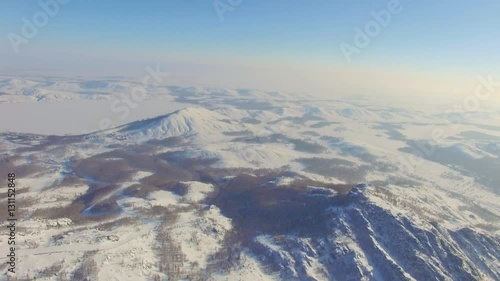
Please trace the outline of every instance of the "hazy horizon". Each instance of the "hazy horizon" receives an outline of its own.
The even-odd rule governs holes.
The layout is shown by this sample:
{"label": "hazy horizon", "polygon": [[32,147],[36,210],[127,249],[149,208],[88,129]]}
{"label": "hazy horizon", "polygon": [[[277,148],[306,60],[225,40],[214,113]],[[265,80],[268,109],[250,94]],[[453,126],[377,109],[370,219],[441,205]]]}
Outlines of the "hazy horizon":
{"label": "hazy horizon", "polygon": [[[146,66],[159,64],[170,72],[173,80],[225,87],[238,87],[301,91],[333,96],[356,95],[424,95],[458,97],[473,93],[478,77],[499,77],[500,53],[499,18],[496,14],[500,7],[499,2],[485,1],[481,3],[437,3],[429,1],[372,1],[368,3],[280,1],[232,1],[233,5],[225,1],[172,1],[141,3],[130,1],[83,2],[66,0],[57,2],[44,0],[36,3],[27,1],[8,1],[0,3],[0,32],[5,35],[0,46],[0,73],[12,75],[21,74],[79,76],[113,76],[142,77]],[[30,23],[36,32],[29,28]]]}

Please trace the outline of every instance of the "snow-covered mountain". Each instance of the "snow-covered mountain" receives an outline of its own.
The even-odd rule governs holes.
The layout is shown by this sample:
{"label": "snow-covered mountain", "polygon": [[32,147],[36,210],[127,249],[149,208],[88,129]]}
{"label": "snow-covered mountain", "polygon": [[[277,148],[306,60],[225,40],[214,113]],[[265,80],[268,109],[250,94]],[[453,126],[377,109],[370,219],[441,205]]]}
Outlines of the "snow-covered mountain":
{"label": "snow-covered mountain", "polygon": [[171,137],[184,137],[196,134],[205,136],[222,135],[226,132],[234,132],[241,131],[245,128],[239,122],[230,120],[227,116],[215,111],[211,111],[201,107],[189,107],[167,115],[158,117],[151,119],[135,122],[124,126],[119,129],[119,134],[123,135],[135,140],[140,139],[163,139]]}
{"label": "snow-covered mountain", "polygon": [[[17,235],[18,277],[30,280],[179,280],[500,280],[500,205],[498,183],[500,133],[493,125],[464,124],[451,130],[445,119],[435,115],[382,102],[368,106],[354,100],[304,100],[291,94],[251,90],[192,87],[163,86],[151,90],[151,98],[159,93],[187,106],[182,109],[108,129],[80,135],[52,136],[8,132],[0,134],[0,170],[5,174],[15,172],[17,180],[18,225]],[[93,80],[63,81],[35,78],[27,80],[5,79],[0,82],[6,103],[58,102],[58,95],[51,99],[24,99],[27,89],[76,93],[82,89],[113,94],[130,87],[129,82]],[[437,142],[431,133],[436,127],[446,131],[448,136]],[[3,227],[0,238],[0,251],[7,252],[7,234]]]}

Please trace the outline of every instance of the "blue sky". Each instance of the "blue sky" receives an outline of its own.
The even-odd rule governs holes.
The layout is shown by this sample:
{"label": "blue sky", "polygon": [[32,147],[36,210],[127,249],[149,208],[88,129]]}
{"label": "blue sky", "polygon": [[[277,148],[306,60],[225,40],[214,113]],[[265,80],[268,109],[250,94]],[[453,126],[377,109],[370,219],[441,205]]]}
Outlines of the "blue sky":
{"label": "blue sky", "polygon": [[[19,45],[19,53],[15,54],[8,38],[9,33],[21,34],[22,18],[27,17],[31,21],[34,14],[42,10],[37,1],[12,0],[0,2],[0,31],[1,36],[0,56],[6,63],[2,68],[10,68],[14,65],[29,67],[30,63],[38,63],[38,69],[48,59],[65,67],[77,61],[105,60],[140,63],[167,60],[171,61],[210,64],[244,64],[256,62],[272,62],[344,67],[399,69],[426,72],[436,71],[471,76],[487,73],[500,73],[500,0],[462,1],[400,0],[401,13],[393,15],[389,25],[385,27],[371,40],[368,46],[352,56],[351,63],[347,62],[339,46],[343,42],[353,44],[356,26],[362,29],[373,19],[371,11],[387,10],[388,0],[365,1],[333,0],[306,1],[294,0],[244,0],[231,11],[225,12],[223,21],[218,15],[211,0],[132,1],[126,0],[90,1],[72,0],[60,7],[60,11],[48,21],[28,43]],[[225,4],[229,0],[219,0]]]}

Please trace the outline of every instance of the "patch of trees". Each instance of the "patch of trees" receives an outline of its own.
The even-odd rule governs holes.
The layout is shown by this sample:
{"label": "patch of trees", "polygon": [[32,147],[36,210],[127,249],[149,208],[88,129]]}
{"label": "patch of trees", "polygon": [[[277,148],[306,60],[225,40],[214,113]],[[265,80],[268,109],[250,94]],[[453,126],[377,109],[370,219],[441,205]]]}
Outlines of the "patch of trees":
{"label": "patch of trees", "polygon": [[242,236],[250,238],[259,233],[265,233],[274,235],[295,232],[304,236],[312,236],[324,233],[327,223],[325,210],[333,205],[333,199],[328,196],[308,196],[309,189],[303,188],[291,188],[284,186],[262,186],[262,183],[270,179],[246,175],[240,175],[232,180],[228,185],[220,189],[218,194],[213,198],[212,203],[219,207],[224,215],[232,219],[235,224],[235,228]]}
{"label": "patch of trees", "polygon": [[62,264],[55,264],[51,266],[42,270],[37,274],[37,278],[51,278],[58,275],[62,270],[63,267]]}
{"label": "patch of trees", "polygon": [[63,217],[69,218],[75,223],[81,223],[106,220],[118,213],[118,208],[119,208],[113,198],[95,206],[96,210],[106,210],[106,208],[110,208],[111,212],[106,212],[101,215],[85,216],[81,214],[84,210],[116,190],[120,186],[116,185],[109,185],[95,184],[84,194],[75,199],[70,205],[62,207],[56,207],[40,209],[35,210],[32,214],[33,217],[48,219],[57,219]]}
{"label": "patch of trees", "polygon": [[134,172],[134,170],[130,163],[123,159],[106,159],[94,157],[89,157],[91,158],[84,159],[74,164],[73,168],[77,176],[84,178],[89,178],[96,181],[107,183],[117,183],[126,181],[130,180]]}
{"label": "patch of trees", "polygon": [[162,189],[168,187],[169,184],[175,183],[181,181],[195,181],[199,179],[198,173],[189,170],[181,167],[167,164],[163,164],[157,169],[156,173],[148,177],[142,179],[141,182],[142,183],[160,188]]}
{"label": "patch of trees", "polygon": [[167,276],[168,280],[181,280],[184,274],[183,269],[183,264],[187,261],[186,256],[182,251],[181,247],[174,241],[169,230],[170,225],[177,220],[177,216],[170,212],[166,215],[166,219],[162,222],[158,228],[158,233],[156,237],[158,247],[157,249],[159,261],[159,271],[163,273]]}
{"label": "patch of trees", "polygon": [[85,255],[84,260],[80,266],[73,273],[72,280],[75,281],[82,281],[97,280],[97,277],[100,269],[95,261],[92,257]]}

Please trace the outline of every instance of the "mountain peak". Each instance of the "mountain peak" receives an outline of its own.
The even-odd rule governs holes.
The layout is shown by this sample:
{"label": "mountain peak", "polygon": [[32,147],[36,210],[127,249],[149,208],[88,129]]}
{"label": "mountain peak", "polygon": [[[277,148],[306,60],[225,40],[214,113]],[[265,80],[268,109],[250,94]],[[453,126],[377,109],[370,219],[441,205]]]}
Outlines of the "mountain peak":
{"label": "mountain peak", "polygon": [[198,134],[206,136],[213,136],[222,132],[241,130],[241,125],[236,122],[231,121],[227,116],[215,111],[200,107],[188,107],[169,114],[128,124],[120,128],[119,132],[126,135],[136,137],[140,139],[144,138],[153,139],[161,139],[170,137],[189,136]]}

